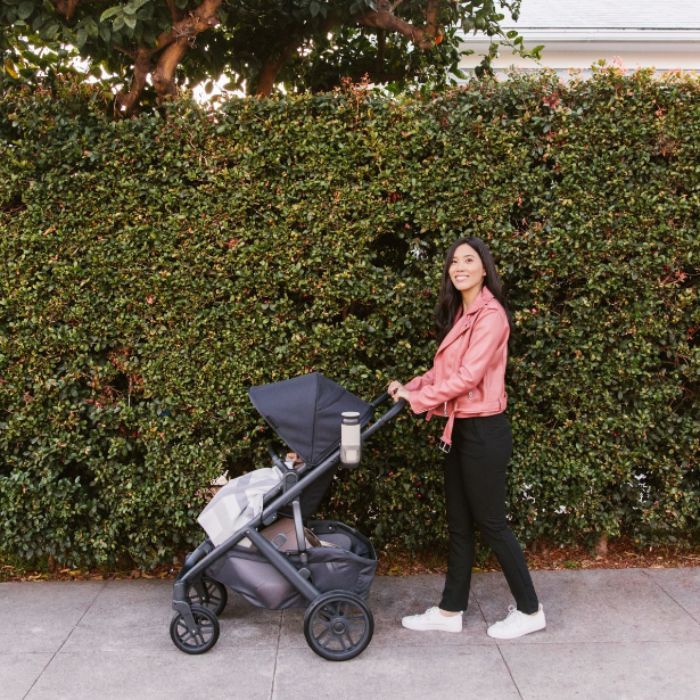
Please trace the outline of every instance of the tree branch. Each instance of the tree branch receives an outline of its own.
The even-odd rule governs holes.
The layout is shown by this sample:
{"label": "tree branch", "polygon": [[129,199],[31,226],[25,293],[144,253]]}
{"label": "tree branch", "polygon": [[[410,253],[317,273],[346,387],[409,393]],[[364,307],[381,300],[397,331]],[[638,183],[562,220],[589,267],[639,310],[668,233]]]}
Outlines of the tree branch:
{"label": "tree branch", "polygon": [[358,18],[358,23],[364,26],[397,32],[408,38],[418,47],[424,50],[432,48],[435,44],[435,40],[438,34],[438,16],[440,4],[440,0],[427,0],[426,7],[426,23],[422,28],[410,23],[395,15],[394,10],[400,3],[392,3],[384,0],[377,3],[377,10],[368,12]]}
{"label": "tree branch", "polygon": [[379,74],[384,68],[385,57],[386,41],[386,31],[383,29],[379,29],[377,32],[377,57],[375,70]]}
{"label": "tree branch", "polygon": [[173,24],[181,20],[183,15],[180,9],[176,5],[174,0],[166,0],[166,3],[170,11],[171,17]]}
{"label": "tree branch", "polygon": [[142,49],[137,50],[134,62],[134,69],[130,91],[127,93],[120,93],[117,97],[117,103],[121,112],[126,116],[130,116],[133,112],[145,87],[147,77],[152,68],[151,62],[152,50]]}
{"label": "tree branch", "polygon": [[303,44],[304,38],[293,40],[285,46],[279,55],[273,58],[268,58],[263,66],[258,78],[257,84],[256,95],[261,97],[270,95],[274,86],[274,83],[279,72],[292,56]]}
{"label": "tree branch", "polygon": [[[256,91],[256,95],[262,97],[270,95],[274,86],[275,81],[279,72],[295,53],[304,43],[306,37],[298,37],[288,43],[277,56],[268,58],[263,66],[258,78]],[[335,18],[328,17],[321,27],[320,32],[323,33],[330,31],[340,21]]]}
{"label": "tree branch", "polygon": [[428,0],[426,8],[426,24],[425,29],[428,35],[433,37],[434,40],[438,33],[438,24],[440,4],[440,0]]}
{"label": "tree branch", "polygon": [[216,12],[221,4],[222,0],[204,0],[201,5],[194,10],[186,17],[174,23],[170,30],[161,33],[157,39],[155,49],[156,52],[160,51],[172,43],[184,37],[189,40],[194,40],[197,34],[212,28],[218,24],[218,20],[216,17]]}
{"label": "tree branch", "polygon": [[[198,34],[217,25],[216,13],[223,0],[203,0],[202,4],[194,10],[186,17],[174,22],[170,30],[163,32],[157,37],[156,44],[153,48],[140,47],[134,52],[118,47],[114,48],[134,58],[134,65],[132,81],[129,92],[120,94],[116,99],[122,113],[127,116],[132,114],[146,85],[148,75],[152,73],[153,85],[159,98],[176,94],[175,75],[178,66],[187,50]],[[152,62],[153,57],[159,54],[155,68]],[[171,0],[167,0],[172,12],[175,7]]]}
{"label": "tree branch", "polygon": [[175,74],[178,66],[185,54],[187,50],[190,38],[186,36],[181,36],[167,46],[162,52],[158,60],[157,65],[152,75],[153,83],[156,92],[160,98],[167,96],[173,96],[177,94],[177,89],[175,83]]}
{"label": "tree branch", "polygon": [[52,0],[52,4],[55,6],[56,10],[66,18],[67,21],[71,19],[80,0]]}

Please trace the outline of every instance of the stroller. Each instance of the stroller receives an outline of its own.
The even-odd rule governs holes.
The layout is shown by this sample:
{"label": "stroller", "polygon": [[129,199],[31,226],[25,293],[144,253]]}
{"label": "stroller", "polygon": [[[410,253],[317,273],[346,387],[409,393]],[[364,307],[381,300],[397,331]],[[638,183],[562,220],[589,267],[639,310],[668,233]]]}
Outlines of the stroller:
{"label": "stroller", "polygon": [[[175,611],[170,627],[171,639],[181,651],[191,654],[205,653],[217,643],[220,629],[217,617],[227,604],[227,588],[234,590],[254,605],[270,609],[305,607],[304,634],[311,649],[325,659],[341,661],[356,657],[368,646],[373,634],[373,618],[366,601],[376,568],[376,554],[370,541],[348,525],[333,521],[305,521],[318,507],[345,452],[341,440],[341,413],[352,412],[354,422],[359,422],[359,437],[362,442],[399,414],[405,404],[401,400],[370,425],[375,410],[390,398],[386,393],[368,404],[317,372],[283,381],[251,388],[248,397],[273,430],[304,460],[301,466],[285,463],[271,445],[267,446],[274,466],[257,470],[229,482],[216,495],[197,519],[209,535],[186,559],[174,585],[172,606]],[[346,462],[359,462],[359,452]]]}

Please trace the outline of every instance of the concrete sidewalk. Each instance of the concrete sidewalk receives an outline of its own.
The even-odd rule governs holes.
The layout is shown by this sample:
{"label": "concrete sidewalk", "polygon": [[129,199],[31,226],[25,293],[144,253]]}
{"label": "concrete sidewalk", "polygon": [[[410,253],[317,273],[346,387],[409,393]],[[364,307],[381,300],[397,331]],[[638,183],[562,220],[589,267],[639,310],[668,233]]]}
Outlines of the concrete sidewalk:
{"label": "concrete sidewalk", "polygon": [[0,626],[5,642],[0,650],[0,697],[4,699],[210,698],[303,700],[379,697],[383,699],[478,698],[482,700],[569,698],[683,700],[700,698],[700,568],[532,572],[547,615],[548,629],[514,641],[497,643],[485,634],[487,624],[503,617],[510,599],[502,574],[490,573],[475,574],[472,599],[462,634],[418,633],[402,629],[399,617],[437,603],[442,576],[377,577],[369,603],[375,618],[375,635],[369,647],[357,658],[343,663],[324,661],[307,647],[303,632],[303,611],[274,612],[252,608],[233,593],[221,618],[221,636],[215,648],[201,656],[188,656],[175,649],[169,637],[171,581],[130,581],[0,584]]}

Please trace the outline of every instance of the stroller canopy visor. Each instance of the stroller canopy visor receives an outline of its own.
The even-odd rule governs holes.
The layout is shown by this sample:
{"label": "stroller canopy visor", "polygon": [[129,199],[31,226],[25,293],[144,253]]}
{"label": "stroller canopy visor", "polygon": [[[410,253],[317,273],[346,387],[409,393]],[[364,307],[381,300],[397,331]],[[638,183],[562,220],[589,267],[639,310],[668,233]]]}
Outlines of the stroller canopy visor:
{"label": "stroller canopy visor", "polygon": [[285,443],[312,467],[318,465],[340,445],[342,413],[346,411],[359,411],[361,425],[365,426],[371,417],[372,409],[370,405],[319,373],[312,373],[284,381],[253,387],[249,391],[249,398],[257,410]]}

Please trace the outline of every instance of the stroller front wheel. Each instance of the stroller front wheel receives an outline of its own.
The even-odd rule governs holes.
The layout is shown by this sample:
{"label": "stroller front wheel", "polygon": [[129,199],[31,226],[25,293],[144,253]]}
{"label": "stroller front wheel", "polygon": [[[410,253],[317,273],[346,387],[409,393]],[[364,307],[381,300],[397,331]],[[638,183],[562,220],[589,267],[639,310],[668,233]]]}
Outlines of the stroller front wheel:
{"label": "stroller front wheel", "polygon": [[352,659],[361,653],[371,641],[374,624],[372,614],[364,600],[354,593],[343,591],[330,591],[313,600],[305,612],[304,623],[304,631],[307,642],[315,653],[327,660],[340,661]]}
{"label": "stroller front wheel", "polygon": [[206,652],[216,644],[220,631],[219,623],[215,614],[207,608],[200,605],[192,605],[191,610],[195,625],[191,630],[179,611],[173,618],[170,625],[170,632],[171,638],[177,648],[188,654],[201,654]]}

